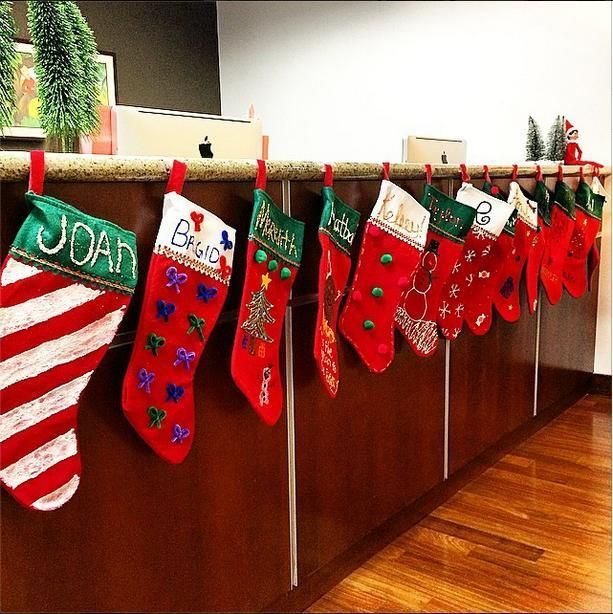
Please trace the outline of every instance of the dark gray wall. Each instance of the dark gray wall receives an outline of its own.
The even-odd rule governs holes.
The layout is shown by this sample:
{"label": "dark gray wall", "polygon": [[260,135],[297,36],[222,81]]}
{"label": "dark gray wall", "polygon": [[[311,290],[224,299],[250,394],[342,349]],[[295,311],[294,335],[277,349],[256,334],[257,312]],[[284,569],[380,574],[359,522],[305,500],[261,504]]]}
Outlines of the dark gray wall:
{"label": "dark gray wall", "polygon": [[[186,111],[220,114],[220,96],[216,4],[211,1],[79,1],[78,5],[95,33],[99,49],[116,53],[117,103]],[[26,1],[15,1],[14,14],[19,29],[18,38],[29,39],[26,20]]]}

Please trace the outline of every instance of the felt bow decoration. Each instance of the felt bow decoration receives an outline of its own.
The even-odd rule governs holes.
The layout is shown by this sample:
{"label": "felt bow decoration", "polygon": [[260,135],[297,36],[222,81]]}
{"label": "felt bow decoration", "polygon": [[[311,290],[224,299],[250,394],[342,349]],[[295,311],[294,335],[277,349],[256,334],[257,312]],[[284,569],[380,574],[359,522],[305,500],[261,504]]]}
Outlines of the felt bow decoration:
{"label": "felt bow decoration", "polygon": [[177,403],[184,394],[184,387],[180,386],[176,386],[174,383],[169,383],[166,388],[167,393],[166,402],[171,400],[176,403]]}
{"label": "felt bow decoration", "polygon": [[229,238],[229,236],[227,230],[223,230],[220,243],[223,247],[224,251],[233,249],[233,243]]}
{"label": "felt bow decoration", "polygon": [[217,293],[217,288],[211,287],[207,287],[204,283],[199,283],[197,291],[197,300],[202,300],[206,303],[208,303],[208,300],[216,297]]}
{"label": "felt bow decoration", "polygon": [[184,347],[178,348],[176,354],[177,358],[172,365],[176,366],[183,363],[186,369],[190,369],[190,364],[195,358],[195,352],[191,351],[187,351]]}
{"label": "felt bow decoration", "polygon": [[161,429],[162,425],[162,421],[165,419],[167,414],[165,410],[150,406],[147,411],[149,417],[150,419],[149,428],[157,427],[155,428]]}
{"label": "felt bow decoration", "polygon": [[148,372],[145,368],[140,368],[137,374],[138,381],[137,388],[142,389],[143,387],[146,393],[151,393],[150,386],[154,379],[156,375],[152,372]]}
{"label": "felt bow decoration", "polygon": [[205,320],[203,318],[199,318],[194,314],[190,313],[187,317],[190,326],[187,330],[187,334],[191,334],[195,330],[196,330],[201,340],[204,341],[204,337],[203,328],[205,324]]}
{"label": "felt bow decoration", "polygon": [[219,260],[221,275],[224,277],[228,277],[230,276],[232,271],[232,267],[228,265],[225,256],[221,256]]}
{"label": "felt bow decoration", "polygon": [[180,291],[179,285],[181,285],[185,283],[187,279],[187,274],[183,273],[178,273],[176,267],[172,266],[166,270],[166,275],[169,280],[166,284],[166,287],[174,287],[176,292],[179,293]]}
{"label": "felt bow decoration", "polygon": [[191,212],[190,216],[193,222],[194,222],[195,232],[199,232],[201,229],[201,225],[204,220],[204,215],[195,211]]}
{"label": "felt bow decoration", "polygon": [[162,317],[165,322],[168,322],[168,317],[175,312],[176,308],[173,303],[167,303],[160,299],[158,300],[156,305],[157,307],[157,311],[156,318]]}
{"label": "felt bow decoration", "polygon": [[189,428],[182,428],[179,424],[175,424],[173,428],[173,437],[171,440],[172,443],[182,443],[190,434]]}
{"label": "felt bow decoration", "polygon": [[158,356],[158,349],[163,346],[164,346],[165,342],[165,338],[157,335],[154,333],[150,333],[147,338],[147,343],[144,348],[147,350],[151,350],[154,356]]}

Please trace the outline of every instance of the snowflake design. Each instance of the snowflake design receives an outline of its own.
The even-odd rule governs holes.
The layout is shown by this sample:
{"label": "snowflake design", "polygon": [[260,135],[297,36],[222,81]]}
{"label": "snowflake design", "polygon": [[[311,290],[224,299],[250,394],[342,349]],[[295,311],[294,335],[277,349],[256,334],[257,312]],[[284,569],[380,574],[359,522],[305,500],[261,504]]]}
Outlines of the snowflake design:
{"label": "snowflake design", "polygon": [[481,270],[483,271],[479,271],[478,277],[482,279],[488,279],[490,276],[490,272],[486,270]]}
{"label": "snowflake design", "polygon": [[455,328],[452,333],[452,335],[453,339],[457,338],[461,331],[461,329],[459,328]]}
{"label": "snowflake design", "polygon": [[484,313],[482,313],[476,318],[475,322],[476,326],[480,327],[483,324],[487,317]]}
{"label": "snowflake design", "polygon": [[449,304],[444,301],[439,309],[439,313],[440,317],[444,320],[451,312],[449,308]]}
{"label": "snowflake design", "polygon": [[459,271],[461,267],[461,264],[459,260],[455,262],[455,264],[452,271],[452,274],[457,274]]}
{"label": "snowflake design", "polygon": [[469,286],[472,284],[473,280],[473,274],[471,273],[465,277],[466,285]]}
{"label": "snowflake design", "polygon": [[473,235],[478,239],[483,239],[486,237],[486,233],[485,229],[480,226],[476,227],[478,228],[473,229]]}
{"label": "snowflake design", "polygon": [[491,244],[489,244],[482,250],[481,254],[483,257],[488,256],[491,250]]}
{"label": "snowflake design", "polygon": [[448,337],[449,335],[449,329],[445,328],[442,328],[441,331],[444,337]]}
{"label": "snowflake design", "polygon": [[457,284],[452,284],[452,285],[449,291],[449,297],[452,298],[457,298],[459,294],[460,288],[461,287]]}
{"label": "snowflake design", "polygon": [[475,251],[471,249],[472,250],[468,250],[464,257],[467,262],[472,262],[472,260],[476,257],[476,253]]}
{"label": "snowflake design", "polygon": [[458,304],[455,309],[456,315],[457,317],[461,317],[464,309],[464,305],[462,304]]}

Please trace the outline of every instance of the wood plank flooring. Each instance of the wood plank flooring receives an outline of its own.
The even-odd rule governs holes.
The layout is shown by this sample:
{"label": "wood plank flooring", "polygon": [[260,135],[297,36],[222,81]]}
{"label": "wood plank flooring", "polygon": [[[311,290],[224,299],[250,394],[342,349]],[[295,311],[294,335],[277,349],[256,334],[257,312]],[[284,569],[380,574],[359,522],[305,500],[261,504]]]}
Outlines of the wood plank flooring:
{"label": "wood plank flooring", "polygon": [[461,490],[437,510],[376,555],[311,606],[309,612],[611,612],[611,400],[602,396],[588,395]]}

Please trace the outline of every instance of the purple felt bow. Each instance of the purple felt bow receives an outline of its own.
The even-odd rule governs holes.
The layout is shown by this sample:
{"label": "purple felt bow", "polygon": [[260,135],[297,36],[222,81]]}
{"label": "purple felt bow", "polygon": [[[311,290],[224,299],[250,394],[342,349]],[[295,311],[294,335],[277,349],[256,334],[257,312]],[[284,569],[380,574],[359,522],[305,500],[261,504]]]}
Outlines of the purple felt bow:
{"label": "purple felt bow", "polygon": [[166,389],[167,393],[166,402],[171,400],[177,403],[184,394],[184,387],[180,386],[176,386],[174,383],[168,383]]}
{"label": "purple felt bow", "polygon": [[166,323],[168,321],[168,317],[175,312],[176,308],[174,304],[169,302],[167,303],[161,299],[156,302],[157,312],[156,318],[162,317]]}
{"label": "purple felt bow", "polygon": [[139,382],[136,387],[140,389],[144,388],[147,393],[151,393],[150,386],[154,379],[156,375],[152,372],[148,372],[145,368],[140,368],[137,375]]}
{"label": "purple felt bow", "polygon": [[190,434],[190,430],[187,428],[182,428],[179,424],[175,424],[173,428],[173,436],[171,440],[172,443],[182,443]]}
{"label": "purple felt bow", "polygon": [[166,275],[169,280],[165,287],[174,287],[176,292],[179,293],[180,291],[179,285],[184,284],[187,279],[187,274],[183,273],[178,273],[176,267],[172,266],[166,270]]}
{"label": "purple felt bow", "polygon": [[177,357],[173,364],[176,366],[181,363],[184,363],[186,369],[190,369],[190,364],[195,358],[195,352],[191,351],[187,351],[184,347],[178,348],[176,353]]}

